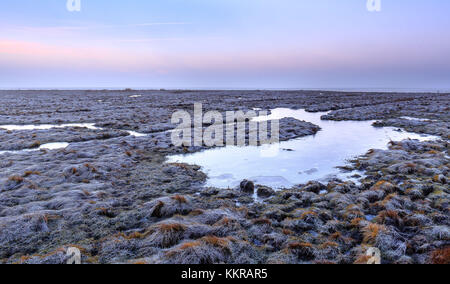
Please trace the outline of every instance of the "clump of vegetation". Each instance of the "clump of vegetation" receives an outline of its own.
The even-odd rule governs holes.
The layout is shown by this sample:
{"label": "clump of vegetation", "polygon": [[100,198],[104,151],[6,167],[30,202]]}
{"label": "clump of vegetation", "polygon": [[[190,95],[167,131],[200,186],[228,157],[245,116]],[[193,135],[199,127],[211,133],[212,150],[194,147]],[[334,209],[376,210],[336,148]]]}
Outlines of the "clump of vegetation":
{"label": "clump of vegetation", "polygon": [[117,236],[120,236],[128,240],[139,239],[143,239],[148,236],[149,233],[147,232],[142,233],[137,231],[127,235],[121,233]]}
{"label": "clump of vegetation", "polygon": [[26,171],[23,176],[26,177],[28,177],[32,175],[40,175],[42,174],[38,171]]}
{"label": "clump of vegetation", "polygon": [[149,213],[151,217],[155,217],[159,218],[164,217],[171,217],[176,214],[185,215],[189,214],[192,210],[192,206],[190,202],[186,197],[178,195],[168,197],[164,197],[150,202],[146,205],[149,207]]}
{"label": "clump of vegetation", "polygon": [[207,244],[212,245],[212,246],[227,250],[229,250],[229,244],[230,240],[227,238],[221,238],[214,236],[206,236],[200,239],[200,240]]}
{"label": "clump of vegetation", "polygon": [[165,205],[164,202],[160,201],[158,201],[158,202],[153,209],[153,211],[151,215],[152,217],[156,217],[161,218],[162,216],[161,210],[164,206]]}
{"label": "clump of vegetation", "polygon": [[368,262],[371,258],[371,256],[367,255],[361,255],[355,260],[354,264],[367,264]]}
{"label": "clump of vegetation", "polygon": [[14,182],[18,184],[24,182],[24,178],[20,176],[12,176],[8,178],[8,180]]}
{"label": "clump of vegetation", "polygon": [[161,224],[159,227],[160,231],[163,233],[179,232],[183,232],[186,230],[186,226],[182,224],[174,223],[170,223],[168,224]]}
{"label": "clump of vegetation", "polygon": [[326,242],[319,245],[320,250],[321,249],[332,248],[338,248],[339,246],[339,244],[335,242]]}
{"label": "clump of vegetation", "polygon": [[288,245],[289,250],[295,254],[299,259],[304,260],[312,260],[314,257],[314,248],[312,244],[311,243],[303,242],[293,242]]}
{"label": "clump of vegetation", "polygon": [[433,264],[441,264],[445,265],[446,264],[450,264],[450,247],[445,247],[447,248],[439,249],[438,249],[432,252],[430,258],[430,262]]}
{"label": "clump of vegetation", "polygon": [[381,190],[385,192],[391,192],[391,193],[395,190],[395,186],[391,183],[387,181],[382,180],[382,181],[377,182],[374,186],[372,186],[371,190]]}
{"label": "clump of vegetation", "polygon": [[204,214],[205,211],[201,209],[196,209],[192,210],[189,214],[189,215],[194,216],[198,216]]}
{"label": "clump of vegetation", "polygon": [[98,213],[100,216],[104,216],[109,218],[113,218],[116,217],[116,214],[111,210],[107,208],[101,207],[99,208],[97,208]]}
{"label": "clump of vegetation", "polygon": [[253,224],[258,225],[271,225],[272,223],[269,219],[263,218],[259,218],[261,219],[257,219],[253,220]]}
{"label": "clump of vegetation", "polygon": [[381,232],[386,230],[386,228],[382,225],[371,223],[362,229],[363,237],[363,241],[364,243],[374,245],[378,236],[380,233]]}
{"label": "clump of vegetation", "polygon": [[87,162],[84,166],[89,169],[92,173],[97,173],[97,169],[92,165],[88,163]]}
{"label": "clump of vegetation", "polygon": [[165,255],[167,263],[186,264],[210,264],[225,263],[232,254],[230,246],[231,239],[227,238],[219,238],[215,236],[207,236],[198,240],[186,242],[167,252]]}
{"label": "clump of vegetation", "polygon": [[284,235],[296,235],[294,234],[296,233],[291,230],[287,229],[283,229],[282,232]]}
{"label": "clump of vegetation", "polygon": [[176,195],[171,197],[173,198],[171,199],[175,200],[180,203],[187,203],[187,199],[183,196],[179,195]]}
{"label": "clump of vegetation", "polygon": [[30,148],[37,148],[41,146],[41,142],[39,141],[34,141],[30,146]]}
{"label": "clump of vegetation", "polygon": [[353,227],[358,228],[361,226],[361,222],[365,221],[365,219],[363,218],[355,218],[350,221],[350,225]]}
{"label": "clump of vegetation", "polygon": [[148,233],[152,235],[149,236],[150,241],[155,245],[162,248],[167,248],[172,246],[178,243],[182,239],[187,228],[184,224],[176,223],[163,223],[149,229]]}
{"label": "clump of vegetation", "polygon": [[189,165],[181,163],[170,163],[172,164],[168,164],[172,166],[178,167],[187,171],[189,171],[191,169]]}
{"label": "clump of vegetation", "polygon": [[399,216],[398,212],[391,210],[384,210],[386,211],[381,211],[376,218],[377,223],[392,225],[399,226],[403,224],[402,218]]}
{"label": "clump of vegetation", "polygon": [[312,211],[307,211],[303,213],[302,213],[300,217],[300,219],[306,220],[310,220],[308,219],[313,218],[317,216],[317,213],[316,213]]}

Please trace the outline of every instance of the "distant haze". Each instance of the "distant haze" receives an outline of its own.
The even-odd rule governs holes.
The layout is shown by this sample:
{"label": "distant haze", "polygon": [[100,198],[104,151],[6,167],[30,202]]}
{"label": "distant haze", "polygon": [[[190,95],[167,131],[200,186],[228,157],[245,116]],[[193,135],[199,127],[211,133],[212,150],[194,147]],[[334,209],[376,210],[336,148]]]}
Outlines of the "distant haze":
{"label": "distant haze", "polygon": [[82,12],[69,12],[66,8],[66,0],[0,0],[0,89],[55,88],[133,88],[276,89],[347,89],[388,90],[450,90],[450,0],[382,0],[382,12],[367,12],[365,0],[91,0],[81,0]]}

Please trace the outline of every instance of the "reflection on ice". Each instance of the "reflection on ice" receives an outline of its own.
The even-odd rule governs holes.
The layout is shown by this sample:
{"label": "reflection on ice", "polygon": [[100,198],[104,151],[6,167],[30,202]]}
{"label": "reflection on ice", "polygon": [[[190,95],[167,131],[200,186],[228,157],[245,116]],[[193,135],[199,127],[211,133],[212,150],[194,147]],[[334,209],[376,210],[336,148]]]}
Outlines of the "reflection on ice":
{"label": "reflection on ice", "polygon": [[388,142],[407,139],[430,140],[436,138],[403,131],[399,132],[394,128],[390,127],[378,128],[372,126],[373,121],[328,121],[320,119],[326,112],[316,113],[310,113],[303,110],[274,109],[269,116],[256,119],[279,119],[289,117],[314,123],[323,129],[315,135],[279,143],[280,148],[290,151],[277,151],[275,155],[261,155],[260,147],[249,146],[243,147],[230,146],[212,149],[197,153],[185,155],[177,155],[169,157],[169,162],[177,162],[200,165],[209,177],[207,185],[221,188],[236,187],[242,179],[252,179],[255,183],[277,188],[288,187],[314,180],[324,181],[334,177],[349,179],[357,173],[343,173],[335,167],[344,166],[347,160],[366,153],[370,148],[387,149]]}
{"label": "reflection on ice", "polygon": [[417,118],[413,117],[403,116],[404,117],[399,117],[402,119],[414,121],[419,121],[423,122],[430,121],[436,121],[434,120],[422,118]]}
{"label": "reflection on ice", "polygon": [[0,155],[5,154],[19,154],[23,153],[36,151],[43,150],[51,150],[64,149],[68,147],[69,145],[69,143],[63,142],[56,142],[54,143],[49,143],[41,145],[39,148],[28,149],[12,151],[0,151]]}
{"label": "reflection on ice", "polygon": [[125,131],[128,132],[130,136],[139,137],[143,137],[147,136],[147,134],[135,132],[136,131]]}
{"label": "reflection on ice", "polygon": [[24,130],[46,130],[56,128],[60,128],[77,127],[90,129],[95,130],[101,129],[100,128],[93,126],[96,124],[92,123],[81,123],[79,124],[61,124],[59,125],[55,124],[51,124],[29,125],[0,125],[0,129],[3,129],[11,131]]}
{"label": "reflection on ice", "polygon": [[[0,125],[0,129],[4,129],[9,131],[28,130],[47,130],[57,128],[66,128],[73,127],[86,128],[92,130],[106,130],[103,128],[97,127],[96,128],[95,123],[73,123],[69,124],[50,124],[28,125]],[[125,130],[130,136],[139,137],[143,137],[148,135],[146,134],[133,131],[132,131]]]}
{"label": "reflection on ice", "polygon": [[69,146],[69,143],[61,142],[57,142],[59,143],[52,143],[44,144],[39,147],[39,150],[45,149],[48,150],[63,149]]}

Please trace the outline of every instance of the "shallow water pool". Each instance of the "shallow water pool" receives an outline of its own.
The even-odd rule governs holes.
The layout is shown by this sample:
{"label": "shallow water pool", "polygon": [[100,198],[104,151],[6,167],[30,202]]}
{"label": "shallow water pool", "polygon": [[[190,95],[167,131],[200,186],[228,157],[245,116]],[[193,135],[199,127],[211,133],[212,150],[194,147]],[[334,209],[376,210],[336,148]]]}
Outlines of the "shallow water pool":
{"label": "shallow water pool", "polygon": [[[7,131],[29,130],[48,130],[58,128],[66,128],[73,127],[86,128],[92,130],[106,130],[103,128],[97,127],[96,128],[95,123],[73,123],[69,124],[50,124],[28,125],[0,125],[0,129],[9,130]],[[127,130],[122,130],[130,134],[130,136],[139,137],[143,137],[148,135],[148,134]]]}
{"label": "shallow water pool", "polygon": [[207,186],[212,186],[221,188],[236,187],[244,179],[248,179],[260,184],[278,189],[308,182],[312,180],[325,181],[333,177],[348,178],[358,173],[344,173],[337,169],[338,166],[345,166],[347,160],[366,153],[370,149],[387,149],[389,141],[397,141],[406,139],[431,140],[435,137],[401,131],[397,128],[388,127],[378,128],[372,126],[373,121],[329,121],[319,119],[327,112],[311,113],[302,110],[280,109],[273,109],[270,116],[257,118],[257,120],[269,119],[279,119],[289,117],[314,123],[322,128],[316,135],[301,138],[279,143],[279,151],[274,155],[261,155],[262,149],[268,145],[259,147],[251,146],[242,147],[230,146],[212,149],[192,154],[169,156],[168,162],[195,164],[201,166],[203,171],[208,174]]}

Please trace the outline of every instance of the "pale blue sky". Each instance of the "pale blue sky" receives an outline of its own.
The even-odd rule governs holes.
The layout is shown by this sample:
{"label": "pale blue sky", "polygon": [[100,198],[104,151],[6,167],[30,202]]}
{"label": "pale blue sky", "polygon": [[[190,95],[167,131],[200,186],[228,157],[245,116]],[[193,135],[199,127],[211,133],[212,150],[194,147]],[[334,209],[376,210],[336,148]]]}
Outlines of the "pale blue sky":
{"label": "pale blue sky", "polygon": [[66,0],[5,0],[0,2],[0,88],[81,88],[85,87],[110,88],[132,87],[137,88],[363,88],[450,89],[450,0],[382,0],[382,12],[368,13],[365,0],[127,0],[81,0],[82,11],[70,13],[66,9]]}

